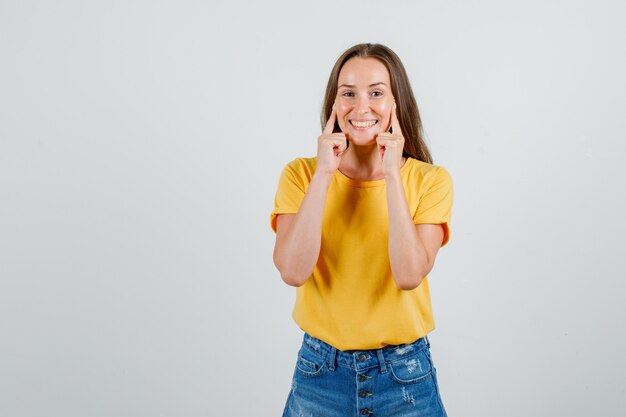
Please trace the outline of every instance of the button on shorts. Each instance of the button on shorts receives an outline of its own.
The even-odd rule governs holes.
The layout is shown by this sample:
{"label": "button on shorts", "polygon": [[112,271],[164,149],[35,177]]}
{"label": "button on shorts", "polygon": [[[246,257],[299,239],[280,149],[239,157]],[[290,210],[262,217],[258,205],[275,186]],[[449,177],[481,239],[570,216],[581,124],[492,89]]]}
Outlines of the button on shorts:
{"label": "button on shorts", "polygon": [[341,351],[326,343],[305,333],[298,355],[291,387],[282,417],[358,417],[367,416],[378,417],[447,416],[440,395],[436,377],[436,370],[431,359],[430,345],[426,337],[409,344],[387,346],[381,349],[365,350]]}

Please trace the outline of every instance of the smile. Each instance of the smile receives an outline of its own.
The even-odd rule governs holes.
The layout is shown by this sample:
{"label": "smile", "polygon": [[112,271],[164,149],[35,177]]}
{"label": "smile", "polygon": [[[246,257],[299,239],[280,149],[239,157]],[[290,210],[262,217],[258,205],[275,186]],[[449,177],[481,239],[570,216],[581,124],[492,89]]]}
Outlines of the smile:
{"label": "smile", "polygon": [[354,120],[350,120],[350,122],[354,127],[358,128],[362,128],[366,129],[371,127],[377,123],[378,122],[377,120],[359,121]]}

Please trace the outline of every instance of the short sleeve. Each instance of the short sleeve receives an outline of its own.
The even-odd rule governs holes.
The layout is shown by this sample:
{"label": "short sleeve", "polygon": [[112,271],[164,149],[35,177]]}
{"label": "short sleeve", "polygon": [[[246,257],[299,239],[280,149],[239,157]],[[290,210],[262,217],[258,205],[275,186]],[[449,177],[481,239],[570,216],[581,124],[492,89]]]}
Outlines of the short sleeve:
{"label": "short sleeve", "polygon": [[442,247],[449,241],[450,233],[450,229],[449,225],[453,200],[453,185],[451,175],[442,167],[438,167],[433,179],[426,185],[429,189],[422,195],[417,208],[413,216],[413,222],[416,224],[441,224],[444,229],[444,237],[442,243]]}
{"label": "short sleeve", "polygon": [[277,190],[274,201],[274,208],[270,215],[270,225],[273,231],[276,232],[276,219],[279,214],[296,214],[304,197],[308,183],[304,175],[297,169],[296,160],[287,165],[283,170],[280,177]]}

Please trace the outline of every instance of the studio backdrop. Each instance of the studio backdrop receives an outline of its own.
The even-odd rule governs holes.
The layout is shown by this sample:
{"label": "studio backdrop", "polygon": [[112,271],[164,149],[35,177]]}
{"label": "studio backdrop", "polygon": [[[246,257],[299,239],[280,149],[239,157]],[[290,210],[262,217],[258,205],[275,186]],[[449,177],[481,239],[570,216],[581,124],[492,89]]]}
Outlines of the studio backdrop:
{"label": "studio backdrop", "polygon": [[413,87],[435,163],[449,170],[455,187],[450,243],[440,251],[430,281],[436,328],[429,336],[444,404],[450,416],[617,416],[626,414],[626,343],[624,318],[626,206],[626,55],[625,4],[621,1],[314,1],[79,1],[3,0],[0,4],[0,415],[9,417],[280,416],[288,394],[302,332],[290,318],[296,290],[283,283],[272,262],[274,235],[268,223],[280,172],[293,158],[315,156],[323,94],[332,65],[344,49],[361,42],[385,43],[402,58]]}

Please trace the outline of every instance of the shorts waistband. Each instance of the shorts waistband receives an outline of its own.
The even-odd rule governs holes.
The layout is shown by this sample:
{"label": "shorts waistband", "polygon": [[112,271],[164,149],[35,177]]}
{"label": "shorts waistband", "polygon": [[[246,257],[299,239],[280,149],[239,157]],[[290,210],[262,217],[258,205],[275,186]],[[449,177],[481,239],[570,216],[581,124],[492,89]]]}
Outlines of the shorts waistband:
{"label": "shorts waistband", "polygon": [[337,349],[333,346],[305,332],[303,339],[303,344],[328,360],[329,367],[332,371],[337,366],[349,367],[357,371],[367,369],[373,367],[380,367],[382,373],[386,372],[386,363],[410,357],[422,350],[431,348],[427,336],[422,337],[411,343],[398,345],[389,345],[379,349],[363,350],[354,350],[342,351]]}

